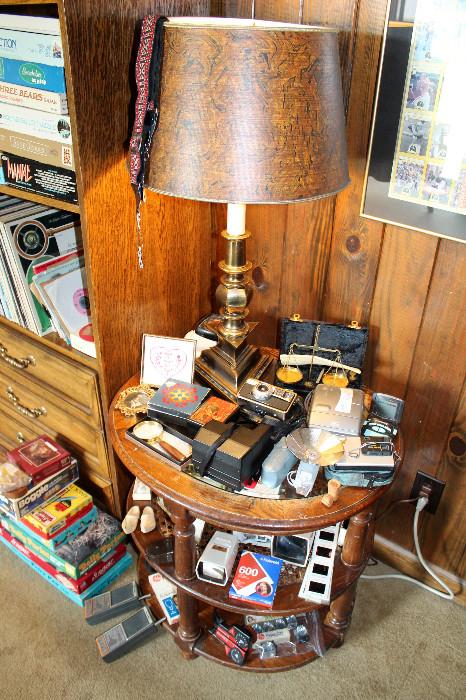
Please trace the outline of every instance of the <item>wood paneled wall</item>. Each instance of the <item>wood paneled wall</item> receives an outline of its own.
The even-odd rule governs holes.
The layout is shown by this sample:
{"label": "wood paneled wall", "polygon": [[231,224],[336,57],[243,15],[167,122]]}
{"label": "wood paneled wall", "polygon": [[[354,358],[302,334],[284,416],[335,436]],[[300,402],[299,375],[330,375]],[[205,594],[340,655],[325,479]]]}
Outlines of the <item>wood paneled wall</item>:
{"label": "wood paneled wall", "polygon": [[[416,471],[420,469],[446,481],[445,491],[436,515],[421,515],[421,545],[427,559],[454,575],[465,579],[463,505],[466,493],[464,395],[466,319],[465,309],[466,249],[459,243],[363,218],[359,215],[387,0],[255,0],[255,18],[294,21],[313,22],[339,27],[343,86],[347,109],[347,131],[351,184],[335,198],[300,205],[247,207],[247,228],[254,233],[247,254],[253,262],[254,293],[250,318],[261,321],[258,340],[264,344],[276,344],[279,318],[297,312],[307,318],[344,322],[356,321],[371,328],[367,381],[374,389],[402,397],[406,402],[403,424],[406,452],[402,475],[391,492],[389,500],[408,498]],[[378,530],[387,544],[397,550],[397,565],[411,571],[408,554],[412,549],[412,506],[401,504],[379,523]],[[212,16],[251,17],[252,0],[212,0]],[[221,230],[225,222],[225,207],[217,206],[213,229]]]}

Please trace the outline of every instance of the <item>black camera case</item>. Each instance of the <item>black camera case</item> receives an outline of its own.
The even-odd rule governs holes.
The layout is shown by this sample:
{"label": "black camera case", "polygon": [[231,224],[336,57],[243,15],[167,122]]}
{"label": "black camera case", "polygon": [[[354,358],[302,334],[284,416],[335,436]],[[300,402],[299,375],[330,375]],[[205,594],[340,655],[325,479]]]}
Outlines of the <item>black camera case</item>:
{"label": "black camera case", "polygon": [[241,489],[244,484],[259,474],[263,459],[272,446],[271,437],[272,427],[263,423],[256,425],[236,425],[232,423],[226,424],[213,420],[200,429],[192,444],[192,460],[202,476],[207,476],[233,489]]}
{"label": "black camera case", "polygon": [[[293,317],[282,319],[280,325],[280,354],[289,354],[290,346],[294,343],[308,347],[294,349],[295,354],[311,355],[317,327],[321,326],[318,341],[318,347],[340,350],[342,363],[362,370],[368,342],[368,328],[360,327],[302,319],[297,315]],[[303,380],[293,384],[285,384],[276,377],[275,384],[295,391],[299,393],[308,393],[310,388],[305,386],[308,376],[309,366],[299,367],[303,373]],[[331,369],[320,365],[314,365],[311,371],[310,380],[315,383],[321,371]],[[360,388],[362,384],[362,375],[358,374],[349,384],[349,388]],[[335,353],[327,352],[320,350],[314,354],[330,360],[335,360]],[[280,361],[277,365],[277,370],[282,366]]]}

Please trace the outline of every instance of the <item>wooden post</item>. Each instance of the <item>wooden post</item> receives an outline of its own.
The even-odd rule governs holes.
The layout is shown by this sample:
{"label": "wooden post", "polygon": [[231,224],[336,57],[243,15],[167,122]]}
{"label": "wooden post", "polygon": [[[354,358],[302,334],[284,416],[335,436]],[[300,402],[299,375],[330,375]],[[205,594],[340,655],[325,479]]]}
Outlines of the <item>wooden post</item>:
{"label": "wooden post", "polygon": [[[187,509],[165,499],[166,504],[174,524],[174,560],[176,577],[181,581],[189,581],[195,578],[195,561],[194,518]],[[198,601],[178,586],[177,593],[177,602],[180,614],[177,634],[175,639],[185,658],[190,659],[198,658],[193,651],[193,646],[201,632],[198,615]]]}
{"label": "wooden post", "polygon": [[[350,518],[350,522],[343,546],[341,560],[344,565],[350,567],[360,567],[369,553],[371,547],[374,529],[373,514],[372,509],[367,509]],[[345,635],[350,625],[356,592],[357,580],[353,585],[331,603],[329,610],[325,619],[325,624],[337,633],[338,639],[336,646],[342,646]]]}
{"label": "wooden post", "polygon": [[371,509],[367,509],[355,515],[351,518],[343,547],[342,556],[342,561],[346,566],[356,567],[361,565],[368,554],[367,549],[367,537],[369,526],[373,517],[373,513]]}

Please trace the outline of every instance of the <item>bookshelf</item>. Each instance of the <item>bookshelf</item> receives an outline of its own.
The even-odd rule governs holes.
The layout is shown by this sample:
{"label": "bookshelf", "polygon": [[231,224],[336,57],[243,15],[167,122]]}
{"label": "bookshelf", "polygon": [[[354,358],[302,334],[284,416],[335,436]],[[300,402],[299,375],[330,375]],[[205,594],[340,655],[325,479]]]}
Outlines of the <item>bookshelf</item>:
{"label": "bookshelf", "polygon": [[[145,0],[76,0],[0,2],[0,12],[59,17],[64,52],[67,93],[72,132],[79,205],[29,193],[1,184],[0,192],[80,214],[97,358],[90,358],[64,345],[54,333],[41,338],[0,316],[0,407],[6,418],[0,427],[0,448],[9,448],[46,431],[69,446],[81,460],[82,484],[110,511],[121,517],[130,479],[113,452],[108,437],[107,413],[111,399],[120,385],[139,368],[142,332],[182,336],[210,306],[201,279],[210,275],[210,207],[206,204],[163,198],[149,192],[142,213],[142,234],[144,241],[144,270],[137,265],[134,197],[129,182],[126,162],[134,95],[133,72],[136,24],[146,13],[209,15],[210,4],[207,0],[160,2]],[[181,284],[173,272],[181,269],[187,259],[192,260]],[[46,407],[46,413],[33,418],[34,409]],[[24,368],[21,361],[32,356],[35,360]],[[17,401],[12,401],[7,388],[12,388]]]}

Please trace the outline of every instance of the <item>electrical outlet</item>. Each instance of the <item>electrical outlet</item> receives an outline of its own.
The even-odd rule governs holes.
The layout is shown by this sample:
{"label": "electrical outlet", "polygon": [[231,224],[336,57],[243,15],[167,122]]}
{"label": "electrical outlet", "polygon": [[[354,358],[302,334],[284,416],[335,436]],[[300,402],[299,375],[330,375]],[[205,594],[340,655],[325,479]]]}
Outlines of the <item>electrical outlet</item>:
{"label": "electrical outlet", "polygon": [[436,511],[445,486],[445,482],[437,479],[431,475],[421,471],[417,471],[414,483],[411,491],[410,498],[416,498],[421,495],[425,495],[428,496],[428,502],[424,509],[424,511],[434,514]]}

